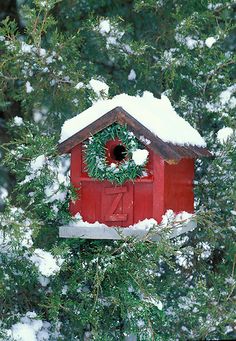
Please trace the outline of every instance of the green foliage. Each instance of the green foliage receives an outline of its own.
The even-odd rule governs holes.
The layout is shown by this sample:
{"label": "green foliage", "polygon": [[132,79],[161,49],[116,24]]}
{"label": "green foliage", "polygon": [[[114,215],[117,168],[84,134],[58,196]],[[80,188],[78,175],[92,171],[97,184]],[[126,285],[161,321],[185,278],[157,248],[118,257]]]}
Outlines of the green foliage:
{"label": "green foliage", "polygon": [[[175,2],[167,0],[129,1],[75,1],[36,0],[32,1],[18,1],[18,12],[20,26],[10,18],[4,18],[0,28],[0,48],[1,52],[0,71],[0,208],[4,209],[0,215],[0,320],[0,340],[12,340],[14,328],[35,325],[34,336],[40,341],[40,332],[44,332],[50,340],[124,340],[129,335],[137,335],[138,340],[171,340],[236,339],[235,322],[235,198],[235,134],[223,142],[218,135],[219,129],[226,127],[235,128],[235,70],[234,1],[199,1]],[[171,241],[166,239],[165,229],[159,243],[128,241],[98,241],[62,239],[58,238],[58,226],[69,222],[68,204],[75,194],[69,183],[69,158],[57,155],[57,143],[61,126],[65,120],[84,110],[103,95],[94,92],[89,82],[92,78],[107,82],[110,96],[123,92],[134,95],[148,89],[157,97],[164,92],[171,100],[178,113],[195,126],[204,137],[214,157],[196,162],[196,181],[195,192],[198,226],[195,231]],[[88,144],[101,153],[100,144],[110,137],[111,132],[107,130],[95,137],[97,144]],[[40,265],[50,266],[50,273],[44,274]],[[130,141],[123,131],[121,139],[129,146]],[[135,71],[137,78],[128,80],[131,69]],[[213,43],[210,48],[208,37]]]}

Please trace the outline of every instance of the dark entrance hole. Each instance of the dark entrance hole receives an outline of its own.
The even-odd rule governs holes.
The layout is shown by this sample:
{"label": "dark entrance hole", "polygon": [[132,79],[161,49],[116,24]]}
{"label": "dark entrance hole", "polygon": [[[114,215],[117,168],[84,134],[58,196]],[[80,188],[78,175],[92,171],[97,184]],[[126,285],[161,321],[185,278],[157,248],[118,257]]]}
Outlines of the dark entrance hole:
{"label": "dark entrance hole", "polygon": [[125,159],[127,152],[126,153],[126,148],[122,145],[117,145],[113,150],[113,155],[112,155],[114,160],[119,161],[123,161],[121,160]]}

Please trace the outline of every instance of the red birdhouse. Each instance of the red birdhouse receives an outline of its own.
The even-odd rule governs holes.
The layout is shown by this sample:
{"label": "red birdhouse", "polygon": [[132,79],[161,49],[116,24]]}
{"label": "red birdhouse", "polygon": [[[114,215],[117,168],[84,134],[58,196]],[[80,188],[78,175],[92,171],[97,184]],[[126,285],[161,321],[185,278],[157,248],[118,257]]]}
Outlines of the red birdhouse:
{"label": "red birdhouse", "polygon": [[98,222],[113,227],[128,227],[148,218],[154,218],[159,224],[166,209],[171,209],[177,213],[182,211],[193,212],[194,208],[193,182],[194,176],[194,158],[211,155],[199,133],[177,114],[166,97],[155,99],[151,93],[146,92],[142,97],[136,97],[125,95],[119,95],[110,100],[104,100],[97,103],[87,110],[68,121],[64,124],[59,149],[60,153],[71,153],[71,182],[78,192],[77,200],[70,203],[70,211],[72,215],[80,214],[85,222],[92,223]]}

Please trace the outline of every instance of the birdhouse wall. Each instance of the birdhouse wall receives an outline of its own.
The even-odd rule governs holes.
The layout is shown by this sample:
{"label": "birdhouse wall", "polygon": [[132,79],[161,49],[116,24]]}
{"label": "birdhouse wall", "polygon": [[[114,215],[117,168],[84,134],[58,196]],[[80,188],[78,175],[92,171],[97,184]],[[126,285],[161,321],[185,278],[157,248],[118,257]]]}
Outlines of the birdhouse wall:
{"label": "birdhouse wall", "polygon": [[147,218],[155,218],[159,223],[164,212],[164,161],[157,155],[153,151],[149,150],[149,159],[147,167],[148,176],[137,179],[133,181],[127,181],[121,185],[117,185],[107,181],[98,181],[89,177],[86,171],[86,167],[84,163],[83,156],[82,145],[80,144],[72,148],[71,157],[71,182],[74,187],[78,189],[78,199],[70,204],[70,211],[73,216],[79,212],[84,220],[93,223],[98,221],[109,226],[122,226],[127,227]]}
{"label": "birdhouse wall", "polygon": [[166,161],[164,164],[164,210],[171,209],[177,213],[182,211],[193,212],[194,210],[194,195],[193,191],[194,169],[194,159],[181,159],[180,163],[174,164],[168,164]]}

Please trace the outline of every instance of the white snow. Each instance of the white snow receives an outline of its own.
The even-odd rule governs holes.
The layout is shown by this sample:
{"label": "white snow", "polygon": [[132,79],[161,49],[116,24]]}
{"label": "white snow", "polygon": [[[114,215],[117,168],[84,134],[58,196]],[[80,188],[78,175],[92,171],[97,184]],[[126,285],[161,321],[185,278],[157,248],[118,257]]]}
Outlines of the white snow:
{"label": "white snow", "polygon": [[162,217],[161,226],[165,227],[174,224],[180,224],[189,221],[193,216],[193,214],[183,211],[176,214],[175,213],[172,209],[168,209]]}
{"label": "white snow", "polygon": [[41,6],[46,7],[47,3],[47,1],[41,1],[40,4]]}
{"label": "white snow", "polygon": [[108,95],[109,87],[105,82],[98,80],[96,80],[92,78],[89,82],[90,85],[93,90],[97,95],[98,96],[100,97],[102,95],[106,95],[106,96]]}
{"label": "white snow", "polygon": [[110,21],[108,20],[102,20],[99,25],[99,30],[102,35],[108,34],[110,32],[111,28]]}
{"label": "white snow", "polygon": [[0,186],[0,201],[1,201],[7,198],[8,197],[8,193],[7,189],[3,188],[5,187]]}
{"label": "white snow", "polygon": [[109,19],[106,19],[102,20],[97,28],[101,35],[106,37],[106,48],[108,49],[112,46],[121,46],[119,47],[128,53],[130,53],[131,49],[128,45],[120,43],[120,40],[124,34],[124,32],[119,30],[117,25],[116,24],[112,24]]}
{"label": "white snow", "polygon": [[5,231],[0,230],[0,242],[1,252],[5,251],[8,252],[9,246],[11,242],[11,237],[10,235],[5,233]]}
{"label": "white snow", "polygon": [[[60,158],[60,163],[54,164],[51,162],[49,163],[49,167],[52,172],[54,172],[54,178],[49,184],[45,186],[44,191],[46,197],[43,202],[48,202],[52,203],[56,200],[63,202],[65,199],[67,194],[67,190],[68,189],[64,188],[70,184],[68,173],[69,165],[70,164],[69,159]],[[53,209],[56,214],[58,210],[57,206],[53,206]]]}
{"label": "white snow", "polygon": [[23,120],[22,117],[16,116],[14,118],[14,124],[17,126],[21,126],[23,124]]}
{"label": "white snow", "polygon": [[39,156],[31,160],[28,171],[31,174],[27,175],[26,175],[25,179],[19,183],[22,185],[32,180],[40,175],[40,171],[46,163],[47,159],[44,154]]}
{"label": "white snow", "polygon": [[31,261],[35,264],[38,269],[38,270],[43,276],[48,277],[55,274],[60,271],[60,267],[62,264],[64,260],[63,259],[59,257],[55,258],[50,252],[45,251],[41,249],[35,249],[34,253],[33,254],[30,258]]}
{"label": "white snow", "polygon": [[35,108],[33,112],[33,118],[36,123],[43,122],[44,122],[46,118],[48,113],[48,109],[45,107],[41,107],[43,108]]}
{"label": "white snow", "polygon": [[21,246],[24,247],[28,248],[32,247],[33,243],[32,236],[33,232],[31,228],[26,224],[26,227],[22,227],[21,230]]}
{"label": "white snow", "polygon": [[143,144],[148,145],[152,142],[151,141],[143,136],[140,136],[139,139]]}
{"label": "white snow", "polygon": [[137,120],[156,136],[157,136],[165,142],[171,142],[178,145],[195,145],[201,147],[205,147],[206,143],[197,131],[186,121],[177,114],[171,104],[168,98],[164,95],[161,96],[161,99],[155,98],[151,92],[145,91],[143,96],[130,96],[126,94],[117,95],[111,99],[100,99],[89,108],[73,118],[66,121],[62,128],[60,142],[64,141],[90,124],[101,117],[108,112],[118,106],[120,106]]}
{"label": "white snow", "polygon": [[210,10],[215,10],[223,5],[221,4],[223,3],[217,3],[215,4],[211,3],[207,5],[207,8]]}
{"label": "white snow", "polygon": [[36,123],[38,123],[42,120],[43,116],[43,114],[39,111],[34,111],[33,114],[33,118]]}
{"label": "white snow", "polygon": [[193,215],[192,214],[185,211],[183,211],[179,213],[175,216],[175,222],[183,222],[188,220],[192,218]]}
{"label": "white snow", "polygon": [[138,149],[133,152],[132,153],[132,158],[136,165],[143,165],[147,160],[148,154],[149,154],[148,150],[144,149]]}
{"label": "white snow", "polygon": [[218,141],[222,144],[226,143],[228,139],[232,136],[234,132],[232,128],[228,127],[225,127],[221,129],[217,132],[217,137]]}
{"label": "white snow", "polygon": [[21,51],[24,53],[31,53],[32,51],[33,45],[30,45],[24,42],[21,42]]}
{"label": "white snow", "polygon": [[[144,219],[143,221],[139,221],[137,224],[131,225],[130,224],[129,228],[133,228],[137,230],[143,230],[148,231],[152,228],[156,226],[157,228],[158,224],[157,221],[155,219],[151,218],[149,219]],[[75,216],[73,221],[71,223],[70,221],[70,226],[87,227],[98,227],[96,226],[103,227],[107,227],[107,225],[103,223],[101,223],[97,221],[94,223],[90,223],[82,220],[80,213],[77,213]]]}
{"label": "white snow", "polygon": [[232,332],[235,330],[231,327],[233,326],[227,325],[225,328],[225,334],[227,334]]}
{"label": "white snow", "polygon": [[35,332],[33,328],[30,325],[22,323],[16,323],[16,324],[12,326],[12,338],[13,336],[14,340],[25,341],[37,341]]}
{"label": "white snow", "polygon": [[44,57],[46,56],[46,50],[42,48],[40,48],[38,52],[39,54],[39,56]]}
{"label": "white snow", "polygon": [[27,81],[26,84],[26,91],[27,93],[31,93],[34,89],[31,85],[29,81]]}
{"label": "white snow", "polygon": [[45,155],[41,155],[31,161],[30,164],[31,170],[35,172],[39,170],[45,165],[46,159]]}
{"label": "white snow", "polygon": [[190,268],[194,265],[193,264],[191,260],[191,259],[193,255],[193,251],[192,250],[188,250],[187,252],[186,250],[186,254],[181,251],[177,251],[176,254],[176,263],[182,267],[186,269]]}
{"label": "white snow", "polygon": [[208,48],[211,48],[214,43],[216,42],[216,38],[212,37],[208,37],[205,41],[205,43]]}
{"label": "white snow", "polygon": [[54,61],[53,56],[50,56],[46,58],[46,64],[50,64]]}
{"label": "white snow", "polygon": [[135,80],[136,78],[136,73],[132,68],[128,76],[128,80],[131,81]]}
{"label": "white snow", "polygon": [[[172,210],[170,209],[166,211],[166,213],[162,216],[162,220],[160,224],[153,218],[147,218],[133,225],[130,225],[127,227],[132,228],[138,230],[143,230],[148,231],[153,228],[160,229],[167,227],[171,227],[172,225],[177,226],[190,220],[193,216],[193,214],[183,211],[177,214]],[[93,223],[90,223],[86,221],[83,221],[82,216],[78,212],[70,223],[70,226],[87,227],[107,227],[107,225],[103,223],[101,223],[97,221]]]}
{"label": "white snow", "polygon": [[211,254],[211,248],[209,244],[210,243],[204,242],[200,242],[199,244],[198,242],[198,246],[202,249],[201,255],[200,253],[200,258],[205,259],[209,258]]}
{"label": "white snow", "polygon": [[195,39],[191,37],[187,36],[186,38],[185,36],[185,41],[188,48],[192,50],[193,49],[198,45],[198,40]]}
{"label": "white snow", "polygon": [[[0,245],[2,252],[11,252],[12,248],[19,247],[23,247],[28,248],[32,247],[33,243],[32,236],[33,232],[33,228],[32,223],[29,219],[26,219],[19,224],[19,220],[22,220],[22,216],[25,212],[19,208],[11,207],[10,215],[6,218],[0,214],[0,224],[4,229],[0,230]],[[13,225],[15,229],[8,228]],[[17,232],[17,238],[16,235],[16,230]]]}
{"label": "white snow", "polygon": [[122,44],[121,46],[122,50],[128,54],[133,54],[134,52],[130,45],[126,44]]}
{"label": "white snow", "polygon": [[232,98],[231,97],[236,90],[236,84],[235,84],[231,86],[230,86],[225,90],[221,92],[219,98],[220,96],[220,101],[222,105],[224,105],[228,103],[228,105],[231,99],[232,101]]}
{"label": "white snow", "polygon": [[80,82],[76,84],[75,87],[77,90],[81,89],[84,85],[84,83],[82,82]]}
{"label": "white snow", "polygon": [[147,219],[147,218],[142,221],[139,221],[137,224],[131,225],[128,227],[131,228],[138,230],[143,230],[148,231],[153,228],[157,228],[158,227],[158,223],[157,222],[154,218],[151,218]]}
{"label": "white snow", "polygon": [[146,297],[148,298],[144,298],[143,301],[145,301],[155,306],[160,310],[164,309],[163,308],[163,303],[159,300],[152,297]]}
{"label": "white snow", "polygon": [[204,46],[204,42],[201,40],[195,37],[187,36],[186,37],[179,33],[176,33],[175,37],[176,41],[184,45],[185,45],[191,50],[197,47],[202,47]]}
{"label": "white snow", "polygon": [[218,98],[216,102],[210,102],[206,103],[206,108],[207,108],[209,112],[222,112],[222,115],[228,116],[228,113],[225,112],[226,107],[228,107],[230,109],[234,109],[236,106],[236,98],[234,95],[234,94],[236,91],[236,84],[232,84],[234,85],[229,86],[223,91],[219,94],[219,100]]}
{"label": "white snow", "polygon": [[71,223],[70,221],[70,226],[73,226],[77,227],[75,226],[86,227],[95,227],[97,226],[102,227],[106,227],[108,226],[102,223],[100,223],[97,221],[93,223],[90,223],[86,221],[83,221],[81,216],[80,213],[77,213],[75,216],[73,221]]}
{"label": "white snow", "polygon": [[[20,322],[15,323],[9,330],[6,330],[8,337],[10,337],[16,341],[48,341],[54,336],[53,334],[55,333],[50,332],[51,325],[48,321],[43,321],[36,316],[38,315],[34,312],[27,312],[24,316],[20,318]],[[55,336],[59,336],[57,332],[56,331]]]}
{"label": "white snow", "polygon": [[45,202],[53,202],[56,200],[58,200],[62,202],[65,200],[67,193],[66,191],[62,191],[60,188],[60,184],[68,185],[68,177],[63,174],[60,174],[60,172],[53,182],[49,185],[45,187],[44,192],[47,198],[46,198]]}
{"label": "white snow", "polygon": [[38,280],[41,285],[41,286],[45,287],[50,283],[50,279],[49,278],[42,275],[39,275],[38,278]]}

